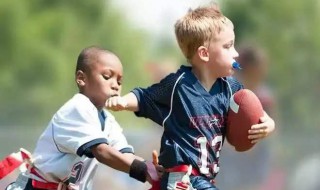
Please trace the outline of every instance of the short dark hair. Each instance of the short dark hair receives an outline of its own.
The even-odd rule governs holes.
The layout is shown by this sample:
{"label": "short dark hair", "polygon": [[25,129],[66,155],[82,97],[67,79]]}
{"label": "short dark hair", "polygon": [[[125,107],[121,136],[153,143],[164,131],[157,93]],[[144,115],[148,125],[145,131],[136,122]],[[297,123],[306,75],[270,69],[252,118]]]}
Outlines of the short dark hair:
{"label": "short dark hair", "polygon": [[105,53],[110,54],[111,52],[102,48],[98,46],[89,46],[81,51],[78,57],[77,62],[76,69],[75,73],[76,72],[80,70],[84,72],[86,72],[88,68],[88,65],[98,59],[98,55],[101,53]]}

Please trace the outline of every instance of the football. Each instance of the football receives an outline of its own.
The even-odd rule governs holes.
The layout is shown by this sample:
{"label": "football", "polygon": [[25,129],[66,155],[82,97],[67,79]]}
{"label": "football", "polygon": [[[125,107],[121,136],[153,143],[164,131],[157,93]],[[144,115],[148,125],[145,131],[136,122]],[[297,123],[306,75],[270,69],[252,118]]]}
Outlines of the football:
{"label": "football", "polygon": [[226,137],[229,143],[234,146],[235,150],[240,152],[249,150],[254,146],[248,138],[248,131],[252,125],[260,123],[259,119],[263,116],[263,108],[261,103],[257,96],[249,89],[241,89],[232,96],[230,100],[230,105],[227,118]]}

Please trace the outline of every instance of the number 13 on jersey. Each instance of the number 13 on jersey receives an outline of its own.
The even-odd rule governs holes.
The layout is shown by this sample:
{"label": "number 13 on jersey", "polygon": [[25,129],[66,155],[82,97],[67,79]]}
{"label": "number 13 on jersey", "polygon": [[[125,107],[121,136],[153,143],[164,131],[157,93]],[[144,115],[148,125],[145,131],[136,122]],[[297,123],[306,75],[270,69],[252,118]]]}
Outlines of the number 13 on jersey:
{"label": "number 13 on jersey", "polygon": [[[200,156],[200,173],[205,174],[203,175],[208,175],[210,171],[210,169],[208,165],[208,151],[207,149],[208,141],[206,137],[199,137],[197,140],[197,144],[200,145],[199,147],[201,155]],[[219,158],[219,154],[221,150],[222,146],[222,141],[223,139],[221,135],[217,135],[209,142],[209,146],[212,148],[215,153],[216,160],[220,159]],[[212,171],[212,172],[215,176],[219,171],[219,165],[217,161],[215,161],[211,167]]]}

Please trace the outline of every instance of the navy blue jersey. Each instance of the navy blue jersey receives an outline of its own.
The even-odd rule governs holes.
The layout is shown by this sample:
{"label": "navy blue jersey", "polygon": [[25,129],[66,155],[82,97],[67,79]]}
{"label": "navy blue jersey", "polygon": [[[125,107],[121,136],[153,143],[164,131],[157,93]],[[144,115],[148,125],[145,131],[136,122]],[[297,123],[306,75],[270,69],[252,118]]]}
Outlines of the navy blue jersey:
{"label": "navy blue jersey", "polygon": [[235,79],[231,77],[223,78],[218,78],[208,93],[191,71],[191,67],[182,66],[177,72],[169,75],[158,83],[146,88],[136,88],[132,91],[138,99],[139,111],[134,113],[138,116],[148,118],[165,128],[161,141],[161,146],[159,159],[159,163],[166,168],[170,168],[179,165],[190,164],[197,169],[203,174],[211,178],[215,177],[219,170],[219,153],[221,149],[225,134],[225,124],[230,98],[233,93],[241,89],[242,85]]}

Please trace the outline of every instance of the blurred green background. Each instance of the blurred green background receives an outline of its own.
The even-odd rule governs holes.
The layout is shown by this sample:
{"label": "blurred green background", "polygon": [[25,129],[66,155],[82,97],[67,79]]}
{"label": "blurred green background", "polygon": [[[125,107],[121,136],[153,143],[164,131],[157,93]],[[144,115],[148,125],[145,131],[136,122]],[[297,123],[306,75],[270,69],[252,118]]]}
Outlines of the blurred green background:
{"label": "blurred green background", "polygon": [[[161,64],[165,59],[179,64],[185,62],[174,39],[173,29],[174,21],[191,7],[195,7],[209,1],[175,0],[178,2],[164,1],[159,2],[143,0],[135,1],[98,0],[94,1],[74,0],[65,1],[61,0],[50,1],[36,0],[23,1],[15,0],[0,0],[0,7],[0,158],[22,147],[32,150],[38,137],[56,110],[77,91],[74,81],[74,73],[77,56],[84,47],[91,45],[99,45],[116,53],[120,58],[124,66],[124,78],[123,95],[138,85],[143,87],[152,83],[153,74],[146,69],[150,63]],[[270,168],[279,167],[283,173],[283,189],[291,189],[292,175],[298,167],[299,163],[303,163],[309,157],[320,152],[319,146],[320,122],[319,112],[320,80],[320,49],[319,0],[285,0],[281,1],[259,0],[224,0],[219,2],[224,14],[235,23],[236,45],[248,41],[258,44],[267,51],[270,61],[269,83],[276,97],[277,105],[277,129],[274,136],[269,140],[272,147],[273,162]],[[142,138],[152,135],[155,129],[159,135],[161,129],[157,130],[150,121],[137,118],[131,113],[124,112],[115,114],[133,145],[137,144],[136,151],[143,155],[151,155],[151,149],[158,147],[157,142],[148,149],[138,144]],[[152,17],[156,12],[158,17]],[[119,186],[115,189],[125,188]]]}

